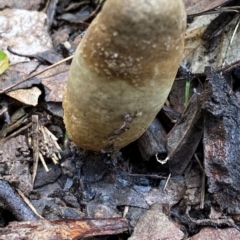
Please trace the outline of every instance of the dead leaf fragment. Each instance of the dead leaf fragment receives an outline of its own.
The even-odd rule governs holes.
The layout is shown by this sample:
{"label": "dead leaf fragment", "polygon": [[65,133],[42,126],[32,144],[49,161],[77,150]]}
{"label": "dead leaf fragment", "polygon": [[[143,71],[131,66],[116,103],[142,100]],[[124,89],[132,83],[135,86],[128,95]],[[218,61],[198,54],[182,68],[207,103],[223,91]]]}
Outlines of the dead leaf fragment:
{"label": "dead leaf fragment", "polygon": [[208,11],[210,10],[218,7],[229,1],[230,0],[213,0],[215,1],[209,0],[184,0],[186,9],[187,15],[192,15],[197,14]]}
{"label": "dead leaf fragment", "polygon": [[31,87],[33,88],[24,89],[20,89],[16,90],[6,93],[9,96],[19,101],[28,105],[36,106],[38,103],[38,99],[41,94],[41,90],[40,89],[36,87]]}

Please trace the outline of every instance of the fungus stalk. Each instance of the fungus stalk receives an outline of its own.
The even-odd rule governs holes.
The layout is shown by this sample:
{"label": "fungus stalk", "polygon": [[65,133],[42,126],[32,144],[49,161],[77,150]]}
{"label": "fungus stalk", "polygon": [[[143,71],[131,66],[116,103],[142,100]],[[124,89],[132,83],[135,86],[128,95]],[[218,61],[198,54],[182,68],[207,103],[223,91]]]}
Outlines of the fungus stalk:
{"label": "fungus stalk", "polygon": [[184,47],[184,38],[186,23],[186,14],[182,0],[107,0],[101,11],[88,28],[87,32],[76,51],[71,65],[69,77],[65,91],[63,103],[64,111],[64,120],[70,139],[83,149],[96,151],[122,148],[140,137],[151,123],[163,105],[170,91],[180,63]]}

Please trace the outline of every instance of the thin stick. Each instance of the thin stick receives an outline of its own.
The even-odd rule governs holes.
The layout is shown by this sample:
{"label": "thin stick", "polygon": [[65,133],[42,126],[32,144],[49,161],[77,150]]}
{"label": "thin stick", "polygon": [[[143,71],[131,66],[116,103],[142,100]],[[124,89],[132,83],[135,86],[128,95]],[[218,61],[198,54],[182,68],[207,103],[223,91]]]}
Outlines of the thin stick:
{"label": "thin stick", "polygon": [[0,139],[0,144],[2,144],[6,142],[12,138],[18,135],[23,131],[29,128],[30,126],[31,128],[32,123],[28,123],[27,125],[23,127],[16,131],[12,134],[3,139]]}
{"label": "thin stick", "polygon": [[230,47],[232,43],[237,31],[239,27],[240,22],[240,18],[239,17],[233,33],[230,41]]}
{"label": "thin stick", "polygon": [[45,127],[44,126],[44,131],[48,133],[47,134],[51,136],[53,140],[57,141],[57,137]]}
{"label": "thin stick", "polygon": [[164,193],[166,189],[169,181],[171,177],[171,173],[170,173],[167,179],[163,190],[164,190]]}
{"label": "thin stick", "polygon": [[20,84],[38,75],[55,67],[67,61],[72,59],[73,58],[73,54],[72,56],[70,56],[50,66],[41,71],[38,72],[32,75],[31,75],[24,79],[4,89],[0,91],[0,94],[5,93],[7,91]]}
{"label": "thin stick", "polygon": [[44,219],[40,214],[39,215],[37,211],[31,203],[19,189],[16,189],[18,193],[22,198],[24,201],[29,207],[39,218]]}
{"label": "thin stick", "polygon": [[48,168],[44,159],[41,153],[39,151],[39,157],[44,167],[46,172],[49,172],[49,168]]}
{"label": "thin stick", "polygon": [[44,130],[49,136],[53,142],[56,148],[60,151],[62,151],[62,150],[58,144],[57,141],[58,140],[56,136],[45,127],[44,126]]}
{"label": "thin stick", "polygon": [[58,161],[58,159],[54,153],[51,158],[51,159],[55,165],[59,164]]}

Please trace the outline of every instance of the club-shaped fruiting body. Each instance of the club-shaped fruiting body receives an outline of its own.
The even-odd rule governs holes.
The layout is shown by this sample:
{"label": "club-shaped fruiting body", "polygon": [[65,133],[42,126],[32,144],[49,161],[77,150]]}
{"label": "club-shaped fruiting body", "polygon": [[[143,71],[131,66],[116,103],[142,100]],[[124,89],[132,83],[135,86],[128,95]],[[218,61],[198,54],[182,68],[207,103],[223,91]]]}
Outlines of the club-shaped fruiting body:
{"label": "club-shaped fruiting body", "polygon": [[140,137],[150,124],[163,105],[171,89],[183,52],[186,21],[186,14],[182,0],[107,0],[101,11],[91,24],[76,51],[71,65],[69,77],[65,91],[63,103],[64,111],[64,120],[70,139],[83,149],[96,151],[122,148]]}

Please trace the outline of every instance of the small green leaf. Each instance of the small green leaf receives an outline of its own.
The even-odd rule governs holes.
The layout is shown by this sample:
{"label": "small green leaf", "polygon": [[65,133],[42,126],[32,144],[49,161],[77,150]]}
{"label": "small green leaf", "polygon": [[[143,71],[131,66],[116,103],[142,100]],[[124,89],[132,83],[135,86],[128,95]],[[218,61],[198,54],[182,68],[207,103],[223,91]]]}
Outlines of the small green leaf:
{"label": "small green leaf", "polygon": [[185,90],[185,104],[184,102],[185,107],[186,107],[189,101],[190,89],[191,81],[189,80],[186,81]]}
{"label": "small green leaf", "polygon": [[7,54],[6,54],[2,51],[0,49],[0,74],[1,74],[6,71],[9,67],[9,63]]}

